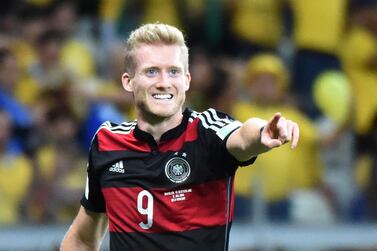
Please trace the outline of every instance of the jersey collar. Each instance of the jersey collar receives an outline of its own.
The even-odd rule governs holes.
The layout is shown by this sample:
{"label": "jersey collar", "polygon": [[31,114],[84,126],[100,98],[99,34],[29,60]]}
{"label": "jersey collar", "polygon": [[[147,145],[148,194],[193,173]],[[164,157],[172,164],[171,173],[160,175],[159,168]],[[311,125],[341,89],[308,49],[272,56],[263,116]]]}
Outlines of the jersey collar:
{"label": "jersey collar", "polygon": [[[162,143],[179,137],[185,130],[187,126],[190,115],[192,113],[192,109],[186,108],[183,113],[182,112],[183,116],[181,123],[177,126],[169,130],[162,134],[160,141],[160,143]],[[156,146],[158,145],[156,141],[154,139],[152,135],[144,131],[143,131],[136,125],[134,132],[134,134],[135,138],[139,140],[148,142],[151,146]]]}

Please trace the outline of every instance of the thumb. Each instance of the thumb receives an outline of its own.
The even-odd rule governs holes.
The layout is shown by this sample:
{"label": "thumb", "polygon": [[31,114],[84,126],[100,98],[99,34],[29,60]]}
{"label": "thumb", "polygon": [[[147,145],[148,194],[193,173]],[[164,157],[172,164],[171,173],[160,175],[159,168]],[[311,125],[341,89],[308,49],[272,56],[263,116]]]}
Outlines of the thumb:
{"label": "thumb", "polygon": [[261,143],[269,148],[274,148],[278,147],[282,145],[282,142],[281,141],[277,139],[273,139],[269,137],[262,137],[261,142]]}

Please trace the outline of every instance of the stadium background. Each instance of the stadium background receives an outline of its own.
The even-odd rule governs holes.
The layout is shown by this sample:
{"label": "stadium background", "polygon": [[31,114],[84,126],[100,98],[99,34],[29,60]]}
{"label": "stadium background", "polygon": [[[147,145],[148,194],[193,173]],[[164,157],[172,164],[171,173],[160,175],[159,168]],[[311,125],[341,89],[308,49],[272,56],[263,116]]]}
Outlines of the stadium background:
{"label": "stadium background", "polygon": [[[123,43],[130,31],[142,23],[159,21],[177,26],[184,31],[190,50],[190,70],[193,78],[188,96],[187,105],[199,110],[209,106],[229,113],[242,121],[252,116],[269,119],[276,110],[298,122],[301,130],[301,140],[297,150],[291,151],[287,146],[259,157],[254,167],[240,169],[235,182],[236,202],[235,215],[230,244],[230,250],[377,250],[377,1],[373,0],[148,0],[90,0],[67,1],[41,0],[15,0],[0,2],[0,250],[57,250],[59,243],[77,211],[85,183],[86,156],[92,135],[104,119],[118,122],[133,119],[132,96],[122,90],[120,76],[123,70]],[[108,248],[105,240],[103,250]]]}

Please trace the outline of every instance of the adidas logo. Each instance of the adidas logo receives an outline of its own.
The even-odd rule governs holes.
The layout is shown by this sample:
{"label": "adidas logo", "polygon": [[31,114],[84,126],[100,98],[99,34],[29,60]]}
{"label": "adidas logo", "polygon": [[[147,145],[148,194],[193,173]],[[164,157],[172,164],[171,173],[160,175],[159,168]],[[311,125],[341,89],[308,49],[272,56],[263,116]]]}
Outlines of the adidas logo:
{"label": "adidas logo", "polygon": [[114,172],[120,173],[124,173],[125,171],[123,167],[123,162],[121,161],[118,162],[112,165],[109,169],[109,171]]}

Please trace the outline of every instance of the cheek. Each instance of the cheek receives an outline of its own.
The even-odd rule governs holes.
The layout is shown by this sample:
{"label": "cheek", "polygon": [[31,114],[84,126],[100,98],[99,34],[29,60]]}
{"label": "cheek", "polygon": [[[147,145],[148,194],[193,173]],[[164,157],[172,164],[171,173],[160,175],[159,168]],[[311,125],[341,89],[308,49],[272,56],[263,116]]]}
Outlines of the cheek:
{"label": "cheek", "polygon": [[189,86],[189,80],[187,78],[183,77],[179,79],[178,79],[176,83],[176,87],[177,85],[179,89],[186,92],[187,90],[188,92]]}
{"label": "cheek", "polygon": [[147,85],[145,84],[146,82],[146,80],[142,79],[134,79],[132,87],[133,87],[133,91],[135,95],[139,95],[147,91]]}
{"label": "cheek", "polygon": [[146,92],[139,88],[135,88],[134,91],[134,95],[136,99],[143,100],[146,98]]}
{"label": "cheek", "polygon": [[188,85],[186,84],[182,84],[182,87],[179,89],[183,90],[181,91],[184,92],[188,91]]}

